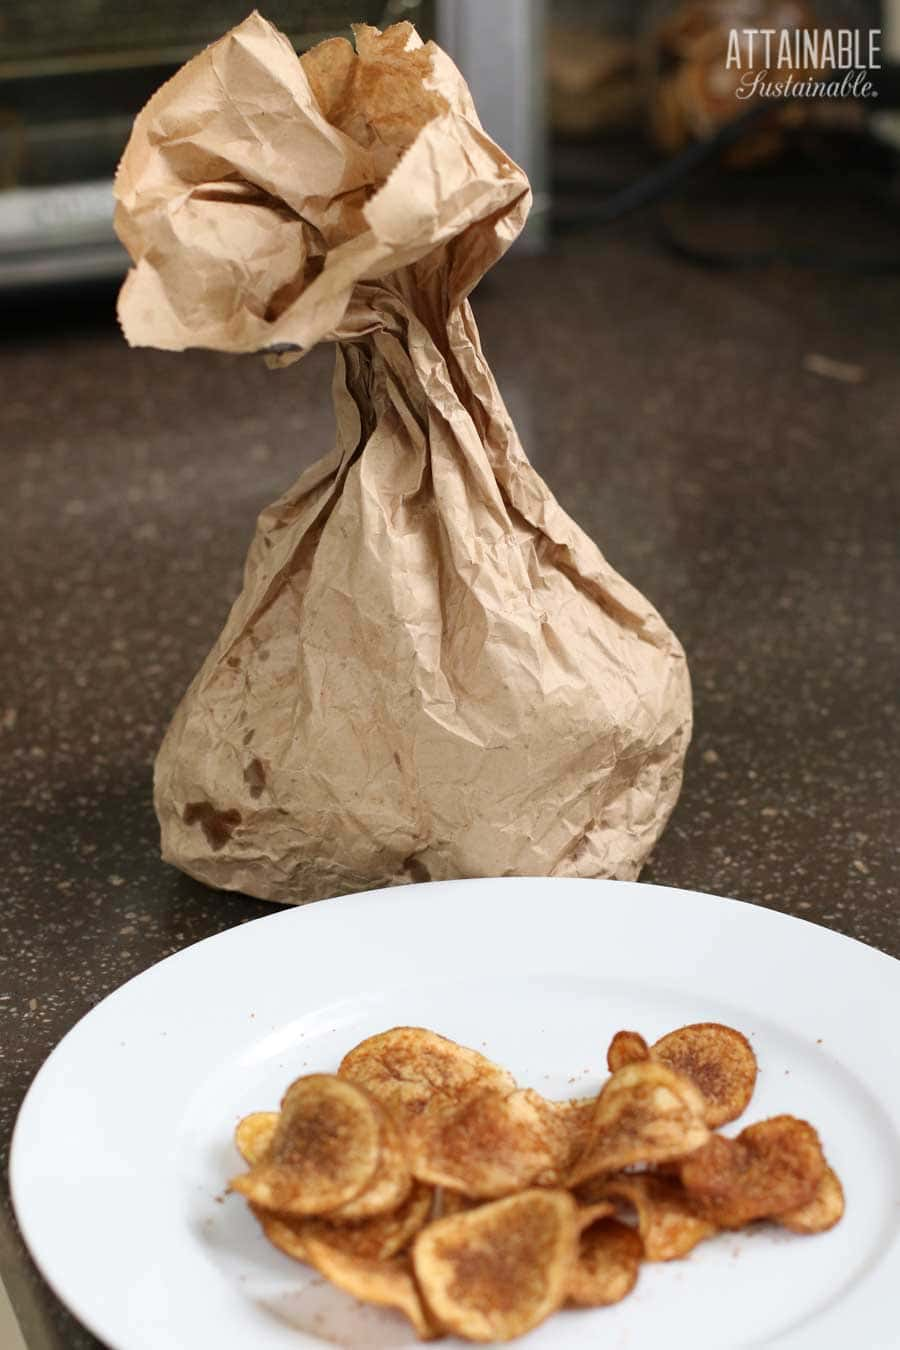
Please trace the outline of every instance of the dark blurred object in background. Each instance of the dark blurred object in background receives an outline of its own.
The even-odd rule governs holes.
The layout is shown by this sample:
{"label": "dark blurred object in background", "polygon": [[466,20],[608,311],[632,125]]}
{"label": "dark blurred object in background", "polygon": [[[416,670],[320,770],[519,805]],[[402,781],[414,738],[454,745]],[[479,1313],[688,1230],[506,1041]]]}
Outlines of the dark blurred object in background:
{"label": "dark blurred object in background", "polygon": [[[868,28],[867,15],[854,0],[662,0],[654,5],[643,32],[643,58],[649,126],[654,141],[664,153],[680,151],[693,141],[706,139],[752,104],[752,99],[741,102],[740,86],[749,74],[767,75],[760,42],[752,54],[744,42],[742,67],[728,66],[729,34],[743,28],[780,32]],[[784,127],[815,123],[851,127],[861,125],[868,111],[862,100],[792,100],[777,107],[762,126],[730,147],[722,161],[733,167],[762,161],[777,155],[785,146]],[[792,69],[797,80],[820,78],[820,71],[808,64]],[[773,80],[784,76],[777,69],[769,74]]]}
{"label": "dark blurred object in background", "polygon": [[[637,6],[614,0],[558,0],[549,7],[547,66],[553,223],[556,234],[599,229],[640,212],[641,233],[693,264],[716,267],[787,265],[865,274],[900,271],[900,251],[897,247],[898,163],[900,88],[900,0],[759,0],[657,0]],[[868,54],[871,30],[875,30],[876,63],[858,72],[874,95],[839,97],[832,92],[842,79],[823,55],[822,34],[857,33],[859,50]],[[750,48],[742,30],[798,35],[803,58],[789,72],[794,85],[810,82],[825,92],[802,97],[773,96],[775,84],[785,79],[785,69],[762,70],[761,44]],[[846,247],[823,246],[811,225],[825,211],[844,220]],[[727,57],[735,39],[741,47],[739,69]]]}
{"label": "dark blurred object in background", "polygon": [[636,125],[642,118],[638,31],[641,7],[625,0],[557,0],[549,6],[546,59],[548,115],[552,133],[568,139],[589,138],[608,131]]}
{"label": "dark blurred object in background", "polygon": [[[551,0],[548,12],[547,59],[548,108],[552,134],[567,139],[588,139],[629,126],[646,128],[659,151],[672,154],[709,135],[747,109],[747,103],[735,96],[743,72],[727,66],[729,32],[746,28],[772,31],[858,29],[864,34],[882,22],[879,0],[652,0],[636,5],[626,0]],[[807,114],[825,121],[860,121],[866,111],[860,103],[833,101],[793,105],[794,121]],[[733,163],[748,162],[780,147],[777,135],[760,135],[745,142],[729,159]]]}

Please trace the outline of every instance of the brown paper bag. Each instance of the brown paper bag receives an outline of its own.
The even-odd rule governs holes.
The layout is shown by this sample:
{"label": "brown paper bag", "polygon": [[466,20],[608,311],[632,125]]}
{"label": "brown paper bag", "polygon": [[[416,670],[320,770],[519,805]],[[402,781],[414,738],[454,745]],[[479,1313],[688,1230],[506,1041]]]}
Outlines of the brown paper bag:
{"label": "brown paper bag", "polygon": [[260,517],[240,593],[219,640],[180,705],[157,758],[155,792],[165,858],[210,884],[289,903],[410,880],[490,875],[636,876],[677,798],[691,718],[688,672],[681,647],[651,605],[617,574],[559,506],[524,454],[482,352],[467,294],[519,233],[531,201],[526,177],[483,132],[464,82],[446,55],[407,25],[356,29],[356,51],[341,38],[325,42],[298,60],[286,38],[256,14],[177,73],[140,114],[117,176],[117,227],[136,264],[120,294],[120,318],[129,343],[174,349],[201,346],[234,352],[264,351],[284,365],[324,337],[336,341],[336,446]]}

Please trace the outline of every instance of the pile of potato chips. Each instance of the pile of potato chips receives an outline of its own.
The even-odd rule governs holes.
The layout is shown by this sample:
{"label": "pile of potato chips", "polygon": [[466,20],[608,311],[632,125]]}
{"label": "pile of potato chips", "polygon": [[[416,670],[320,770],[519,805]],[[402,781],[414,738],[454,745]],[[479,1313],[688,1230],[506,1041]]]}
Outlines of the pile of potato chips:
{"label": "pile of potato chips", "polygon": [[768,1218],[797,1233],[817,1233],[833,1226],[843,1214],[842,1185],[825,1160],[816,1131],[807,1122],[785,1114],[748,1126],[735,1138],[712,1133],[744,1112],[754,1089],[758,1065],[746,1037],[719,1023],[698,1023],[673,1031],[650,1046],[634,1031],[619,1031],[606,1054],[611,1075],[593,1100],[548,1101],[480,1054],[425,1029],[398,1027],[365,1040],[347,1054],[336,1075],[310,1074],[289,1086],[278,1112],[255,1112],[237,1125],[236,1144],[250,1168],[230,1185],[246,1198],[271,1243],[362,1301],[400,1309],[423,1340],[449,1333],[474,1341],[506,1341],[524,1334],[563,1306],[597,1307],[617,1303],[634,1288],[641,1262],[677,1259],[717,1232]]}

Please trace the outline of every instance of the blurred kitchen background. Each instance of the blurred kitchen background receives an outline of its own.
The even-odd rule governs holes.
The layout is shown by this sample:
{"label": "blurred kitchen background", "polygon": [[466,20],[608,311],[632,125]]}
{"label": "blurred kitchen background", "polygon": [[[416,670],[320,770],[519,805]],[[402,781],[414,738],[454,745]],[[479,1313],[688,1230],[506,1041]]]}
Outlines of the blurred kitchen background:
{"label": "blurred kitchen background", "polygon": [[[731,26],[882,27],[882,60],[900,52],[900,0],[583,0],[266,0],[263,10],[301,50],[359,19],[381,26],[406,17],[448,49],[466,74],[487,129],[529,172],[536,204],[523,249],[551,248],[557,234],[594,230],[634,212],[652,221],[658,242],[697,263],[718,266],[783,261],[866,270],[893,269],[896,120],[889,110],[897,95],[889,68],[876,72],[880,98],[762,110],[734,97],[735,74],[724,69],[725,36]],[[111,180],[134,115],[157,86],[192,54],[244,17],[250,0],[0,0],[0,289],[9,297],[50,285],[120,279],[127,261],[112,232]],[[810,210],[797,213],[797,185],[808,177],[818,197],[836,192],[856,202],[855,248],[820,258],[809,236]],[[715,218],[684,207],[702,204],[714,183]]]}

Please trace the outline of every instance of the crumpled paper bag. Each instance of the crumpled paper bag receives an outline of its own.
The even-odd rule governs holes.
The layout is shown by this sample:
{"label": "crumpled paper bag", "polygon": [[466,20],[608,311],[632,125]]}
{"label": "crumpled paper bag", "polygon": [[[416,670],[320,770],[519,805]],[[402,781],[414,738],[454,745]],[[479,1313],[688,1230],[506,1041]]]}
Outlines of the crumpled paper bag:
{"label": "crumpled paper bag", "polygon": [[526,458],[485,360],[467,295],[522,228],[531,198],[526,177],[483,132],[461,74],[434,43],[422,44],[411,25],[355,29],[356,47],[333,38],[298,59],[286,39],[256,13],[185,66],[140,113],[117,176],[117,228],[135,263],[121,293],[119,313],[128,342],[176,350],[200,346],[233,352],[266,351],[274,364],[287,364],[324,337],[336,342],[336,446],[260,517],[239,595],[222,634],[179,706],[156,761],[155,794],[165,859],[210,884],[284,902],[299,902],[391,883],[485,875],[636,876],[677,799],[691,720],[689,680],[683,650],[652,606],[615,572],[559,505]]}

